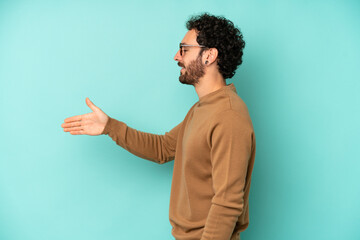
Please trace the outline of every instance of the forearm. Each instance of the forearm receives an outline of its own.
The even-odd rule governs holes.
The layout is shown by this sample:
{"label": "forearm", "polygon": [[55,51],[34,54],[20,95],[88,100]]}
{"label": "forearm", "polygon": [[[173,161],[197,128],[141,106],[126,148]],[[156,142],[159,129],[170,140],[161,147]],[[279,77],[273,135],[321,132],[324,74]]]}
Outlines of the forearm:
{"label": "forearm", "polygon": [[237,221],[242,212],[242,209],[231,208],[218,205],[213,203],[209,211],[203,234],[200,240],[229,240],[231,237]]}
{"label": "forearm", "polygon": [[109,119],[102,134],[109,135],[117,144],[133,154],[139,157],[161,164],[174,159],[174,154],[164,141],[164,135],[160,135],[142,132],[135,129],[129,127],[125,123],[109,117]]}

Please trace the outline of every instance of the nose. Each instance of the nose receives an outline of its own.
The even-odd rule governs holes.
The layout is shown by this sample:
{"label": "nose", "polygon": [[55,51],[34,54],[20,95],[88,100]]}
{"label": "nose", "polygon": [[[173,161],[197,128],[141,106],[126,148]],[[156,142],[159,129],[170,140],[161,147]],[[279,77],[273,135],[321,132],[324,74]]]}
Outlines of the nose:
{"label": "nose", "polygon": [[175,62],[176,61],[180,61],[182,58],[180,54],[180,49],[179,49],[174,57]]}

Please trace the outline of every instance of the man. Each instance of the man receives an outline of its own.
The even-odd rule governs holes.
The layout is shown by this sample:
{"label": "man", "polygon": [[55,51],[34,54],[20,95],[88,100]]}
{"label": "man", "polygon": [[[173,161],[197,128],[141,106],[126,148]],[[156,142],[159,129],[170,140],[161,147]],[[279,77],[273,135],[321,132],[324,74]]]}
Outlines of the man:
{"label": "man", "polygon": [[190,18],[186,25],[188,30],[181,43],[180,48],[173,59],[182,67],[179,79],[181,83],[193,85],[200,100],[191,107],[183,121],[171,130],[163,135],[159,135],[142,132],[129,127],[125,123],[109,117],[87,98],[86,103],[94,112],[68,118],[62,125],[65,131],[75,135],[80,134],[96,135],[107,134],[119,145],[137,156],[162,164],[174,160],[174,166],[171,191],[169,216],[172,227],[172,235],[178,240],[229,240],[240,239],[240,232],[247,228],[249,221],[249,207],[248,203],[251,177],[255,156],[255,137],[252,123],[246,105],[236,92],[235,86],[231,84],[227,85],[225,79],[233,77],[237,67],[242,61],[243,49],[245,45],[241,33],[232,22],[222,17],[217,17],[206,13],[201,15]]}

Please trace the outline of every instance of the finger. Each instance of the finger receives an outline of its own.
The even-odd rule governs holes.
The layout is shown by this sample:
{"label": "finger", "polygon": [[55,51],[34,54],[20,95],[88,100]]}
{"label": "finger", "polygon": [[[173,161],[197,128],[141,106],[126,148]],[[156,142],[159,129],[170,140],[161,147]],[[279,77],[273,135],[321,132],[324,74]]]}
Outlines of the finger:
{"label": "finger", "polygon": [[70,134],[75,135],[83,135],[84,133],[84,131],[82,130],[78,130],[80,131],[71,131]]}
{"label": "finger", "polygon": [[60,126],[64,128],[74,127],[81,126],[83,124],[85,124],[85,122],[79,121],[75,122],[67,123],[64,123]]}
{"label": "finger", "polygon": [[88,97],[87,99],[86,97],[86,103],[89,107],[89,108],[93,110],[93,111],[98,110],[98,107],[93,104]]}
{"label": "finger", "polygon": [[83,130],[83,127],[72,127],[70,128],[64,128],[64,132],[68,132],[77,131]]}
{"label": "finger", "polygon": [[78,115],[76,116],[70,117],[65,119],[64,122],[70,122],[81,121],[82,120],[82,116],[84,115]]}

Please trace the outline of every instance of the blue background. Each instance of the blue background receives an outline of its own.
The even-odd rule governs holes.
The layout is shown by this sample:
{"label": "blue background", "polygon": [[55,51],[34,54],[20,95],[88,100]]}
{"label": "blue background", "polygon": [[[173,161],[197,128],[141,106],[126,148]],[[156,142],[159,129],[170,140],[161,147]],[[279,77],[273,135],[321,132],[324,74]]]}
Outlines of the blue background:
{"label": "blue background", "polygon": [[182,85],[178,80],[180,70],[173,58],[186,31],[185,22],[191,15],[206,12],[227,17],[241,29],[246,43],[243,61],[236,74],[228,83],[233,82],[249,109],[257,140],[257,151],[250,195],[250,225],[242,235],[242,240],[274,239],[278,240],[315,239],[360,239],[359,111],[360,101],[360,5],[359,1],[164,1],[0,1],[0,236],[0,240],[81,239],[172,239],[168,214],[173,162],[161,165],[135,157],[117,145],[107,136],[75,136],[63,132],[61,125],[65,118],[90,112],[85,102],[87,96],[107,114],[141,131],[163,134],[181,121],[189,109],[198,99],[193,87]]}

